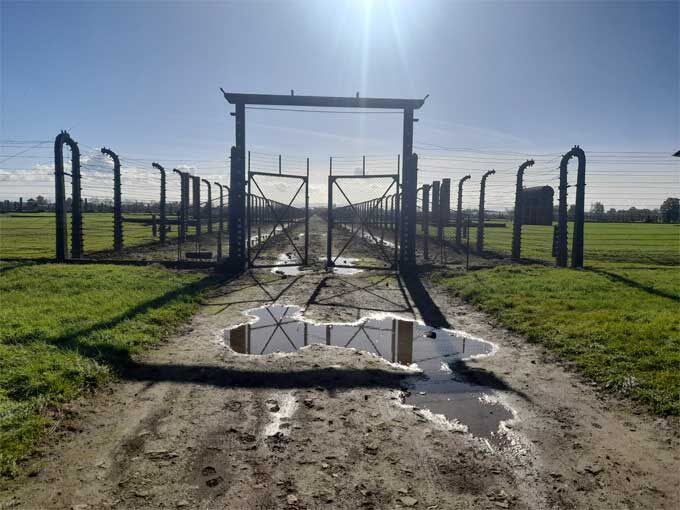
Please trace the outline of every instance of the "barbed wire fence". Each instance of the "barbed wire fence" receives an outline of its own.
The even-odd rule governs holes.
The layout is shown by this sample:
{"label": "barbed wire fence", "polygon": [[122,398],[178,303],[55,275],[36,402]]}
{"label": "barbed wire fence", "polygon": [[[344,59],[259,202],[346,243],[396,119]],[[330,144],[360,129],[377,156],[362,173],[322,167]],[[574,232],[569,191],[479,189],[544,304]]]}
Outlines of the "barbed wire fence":
{"label": "barbed wire fence", "polygon": [[[227,226],[228,188],[225,183],[226,160],[202,160],[190,167],[189,160],[164,160],[164,173],[153,165],[157,159],[134,156],[103,154],[101,148],[82,143],[78,146],[80,151],[80,194],[82,234],[82,259],[181,261],[192,258],[218,260],[227,250]],[[0,180],[6,194],[19,195],[19,199],[0,201],[0,259],[51,259],[55,257],[56,229],[54,142],[49,140],[23,141],[2,140],[0,161],[25,160],[32,163],[0,170]],[[192,212],[185,238],[180,239],[180,214],[182,201],[180,180],[172,173],[172,164],[199,181],[200,192],[192,203]],[[116,219],[114,158],[110,155],[117,155],[120,163],[121,215]],[[72,155],[65,150],[63,178],[66,190],[71,190],[73,176]],[[66,229],[73,221],[72,194],[66,193]],[[75,253],[72,239],[67,248],[70,254]]]}
{"label": "barbed wire fence", "polygon": [[[584,243],[584,259],[590,263],[633,262],[657,264],[679,264],[680,227],[663,216],[662,204],[668,199],[680,196],[680,162],[665,153],[641,152],[622,153],[589,151],[586,171]],[[514,205],[517,171],[522,159],[532,155],[511,152],[483,151],[461,148],[445,148],[422,143],[416,145],[419,155],[419,179],[431,185],[431,195],[444,176],[456,182],[467,174],[472,176],[463,186],[462,207],[464,221],[470,225],[470,250],[486,257],[511,258],[513,243]],[[560,185],[560,163],[562,152],[534,155],[534,165],[525,169],[523,184],[524,191],[534,191],[540,195],[545,187],[553,214],[547,211],[543,223],[537,218],[526,219],[521,229],[520,245],[522,259],[554,263],[556,255],[555,247],[558,197]],[[567,198],[567,250],[572,254],[577,166],[573,162],[569,168],[569,178]],[[484,219],[481,246],[477,243],[480,189],[483,174],[493,169],[494,173],[486,177]],[[456,246],[456,229],[454,219],[449,227],[443,230],[446,246]],[[451,210],[457,209],[457,198],[451,197]],[[431,258],[437,261],[437,251],[430,248]],[[458,245],[458,257],[453,257],[458,263],[461,259],[461,251]],[[432,215],[436,209],[435,205],[431,204]]]}
{"label": "barbed wire fence", "polygon": [[[556,227],[560,186],[560,162],[564,153],[527,154],[505,150],[486,150],[442,146],[416,140],[415,149],[419,156],[418,224],[420,259],[433,263],[463,263],[468,253],[491,260],[511,260],[513,251],[514,205],[518,166],[529,157],[535,162],[524,171],[523,190],[535,190],[537,205],[552,192],[550,207],[541,218],[523,218],[520,239],[521,259],[553,263],[556,258]],[[227,235],[217,242],[220,194],[216,185],[223,186],[222,207],[228,208],[228,160],[166,160],[120,151],[124,253],[117,253],[114,237],[113,163],[98,146],[81,143],[81,178],[83,222],[83,256],[93,258],[154,257],[170,260],[184,260],[188,254],[216,257],[218,252],[226,253]],[[662,152],[626,151],[587,151],[585,202],[584,253],[586,262],[634,262],[652,264],[678,264],[680,229],[662,206],[666,199],[680,196],[680,160]],[[0,200],[0,257],[4,259],[21,258],[53,258],[55,241],[54,192],[54,140],[0,140],[0,180],[5,195]],[[399,157],[392,154],[369,154],[365,156],[333,156],[328,163],[336,175],[360,175],[367,166],[372,173],[399,173]],[[266,172],[305,173],[306,157],[251,151],[250,168]],[[199,177],[200,194],[199,223],[192,202],[186,213],[186,237],[180,242],[183,208],[181,180],[173,169]],[[570,163],[567,196],[567,249],[571,255],[575,215],[576,163]],[[161,173],[151,165],[158,161],[166,171],[165,229],[160,227]],[[310,189],[316,209],[322,210],[327,186],[311,180]],[[389,217],[389,201],[398,195],[391,193],[377,204],[377,217]],[[479,212],[482,175],[494,169],[486,180],[482,223]],[[392,224],[384,221],[383,238],[396,237]],[[448,185],[448,199],[442,208],[437,200]],[[72,173],[69,153],[65,151],[65,174]],[[71,228],[70,206],[67,202],[67,228]],[[222,227],[226,233],[227,213],[223,209]],[[71,175],[65,175],[67,190],[71,185]],[[424,204],[427,189],[427,226]],[[207,182],[212,184],[209,200]],[[166,239],[161,247],[161,231]],[[461,188],[460,180],[469,174]]]}

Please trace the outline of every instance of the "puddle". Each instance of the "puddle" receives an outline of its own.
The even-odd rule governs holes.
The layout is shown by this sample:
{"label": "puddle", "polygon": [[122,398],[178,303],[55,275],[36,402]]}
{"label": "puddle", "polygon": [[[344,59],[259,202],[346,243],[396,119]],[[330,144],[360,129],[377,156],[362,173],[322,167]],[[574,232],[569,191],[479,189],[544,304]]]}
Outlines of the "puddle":
{"label": "puddle", "polygon": [[283,229],[281,226],[277,226],[272,233],[271,226],[266,229],[262,229],[258,230],[258,234],[252,235],[249,240],[251,247],[259,245],[261,242],[265,242],[283,231]]}
{"label": "puddle", "polygon": [[371,244],[381,245],[388,248],[394,248],[395,244],[392,242],[380,237],[380,235],[373,234],[373,237],[369,232],[364,232],[362,236],[365,240]]}
{"label": "puddle", "polygon": [[283,264],[293,264],[300,261],[298,257],[292,253],[281,253],[277,258],[276,264],[281,267],[273,267],[270,272],[288,276],[295,276],[309,273],[303,269],[302,265],[292,266],[287,266]]}
{"label": "puddle", "polygon": [[[336,267],[338,266],[330,268],[330,271],[336,274],[347,275],[352,275],[363,272],[364,270],[359,268],[351,267]],[[343,257],[339,257],[335,263],[344,266],[352,266],[358,263],[360,259],[359,258]],[[326,257],[319,257],[319,261],[326,263]]]}
{"label": "puddle", "polygon": [[494,344],[445,330],[433,328],[410,321],[393,318],[369,319],[357,324],[315,324],[302,320],[300,306],[271,305],[247,311],[256,320],[224,332],[224,341],[235,351],[243,354],[262,355],[277,352],[291,352],[312,344],[323,344],[357,349],[375,354],[389,361],[408,366],[415,362],[423,372],[422,376],[408,378],[408,391],[404,403],[445,416],[449,421],[461,424],[472,434],[500,446],[507,441],[498,431],[500,423],[513,417],[512,412],[504,406],[495,402],[489,388],[467,381],[456,368],[457,363],[469,358],[493,353]]}

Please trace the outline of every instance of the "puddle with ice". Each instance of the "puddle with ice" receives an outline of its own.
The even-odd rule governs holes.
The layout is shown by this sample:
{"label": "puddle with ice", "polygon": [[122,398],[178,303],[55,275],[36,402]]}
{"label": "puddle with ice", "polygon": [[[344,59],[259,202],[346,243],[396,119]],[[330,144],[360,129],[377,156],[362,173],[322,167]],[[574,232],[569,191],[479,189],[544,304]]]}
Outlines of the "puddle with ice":
{"label": "puddle with ice", "polygon": [[311,344],[323,344],[357,349],[375,354],[391,362],[407,366],[416,363],[423,374],[408,379],[408,389],[404,402],[463,425],[472,434],[500,446],[504,444],[506,438],[498,433],[501,422],[513,419],[512,412],[493,398],[490,387],[472,383],[461,365],[463,360],[494,353],[495,347],[491,343],[456,332],[433,328],[414,322],[391,317],[376,319],[370,318],[356,324],[316,324],[302,320],[300,306],[270,305],[246,312],[254,318],[251,322],[224,332],[225,343],[235,351],[243,354],[262,355],[278,352],[291,352]]}

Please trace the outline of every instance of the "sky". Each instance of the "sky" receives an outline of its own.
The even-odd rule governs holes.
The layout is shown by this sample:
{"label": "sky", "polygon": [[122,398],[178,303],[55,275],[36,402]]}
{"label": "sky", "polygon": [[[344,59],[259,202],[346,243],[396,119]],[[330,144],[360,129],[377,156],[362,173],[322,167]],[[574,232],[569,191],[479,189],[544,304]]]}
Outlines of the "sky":
{"label": "sky", "polygon": [[[106,145],[121,154],[130,197],[144,198],[156,188],[151,161],[187,168],[212,180],[228,181],[227,154],[234,141],[232,109],[218,89],[239,92],[345,96],[427,98],[415,126],[415,150],[420,154],[420,182],[473,175],[466,198],[471,205],[479,175],[491,167],[499,170],[490,197],[500,205],[510,202],[515,169],[528,156],[537,159],[527,184],[554,184],[559,156],[579,143],[589,156],[589,201],[602,200],[606,206],[657,205],[671,188],[677,197],[679,165],[669,155],[680,148],[680,2],[667,2],[515,2],[395,1],[163,2],[0,2],[0,160],[1,200],[39,191],[51,196],[52,142],[59,131],[67,128],[84,153],[84,171],[92,180],[91,197],[107,193],[111,164],[96,151]],[[336,172],[357,173],[366,154],[369,173],[396,169],[396,158],[401,149],[401,118],[400,114],[313,113],[247,110],[247,145],[254,169],[272,170],[281,154],[284,172],[301,173],[309,156],[312,176],[313,202],[323,203],[329,156],[334,156]],[[269,183],[281,199],[291,186]]]}

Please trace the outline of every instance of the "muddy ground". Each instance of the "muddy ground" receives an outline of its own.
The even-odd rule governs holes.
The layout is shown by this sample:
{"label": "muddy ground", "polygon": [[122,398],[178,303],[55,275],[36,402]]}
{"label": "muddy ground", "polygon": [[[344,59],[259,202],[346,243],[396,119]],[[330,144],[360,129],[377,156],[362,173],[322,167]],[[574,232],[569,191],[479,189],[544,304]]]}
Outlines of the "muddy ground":
{"label": "muddy ground", "polygon": [[[51,509],[271,509],[397,509],[493,509],[506,508],[663,509],[679,508],[679,447],[677,425],[600,393],[541,349],[497,326],[492,319],[440,291],[427,277],[400,279],[389,273],[365,272],[350,276],[327,273],[318,264],[302,275],[284,277],[264,269],[243,275],[214,290],[188,326],[162,346],[136,359],[121,381],[69,407],[39,453],[26,464],[26,476],[4,484],[0,508]],[[305,308],[305,316],[318,321],[351,321],[378,310],[464,331],[498,344],[496,355],[464,361],[455,375],[487,386],[490,392],[516,414],[501,430],[510,441],[500,449],[401,403],[401,390],[409,373],[372,355],[335,347],[315,346],[284,355],[251,356],[236,354],[222,344],[222,330],[244,321],[243,311],[267,303],[295,304]],[[314,217],[310,245],[313,261],[325,254],[325,223]],[[372,246],[355,247],[353,256],[368,258]],[[267,253],[272,260],[286,247],[280,244]]]}

